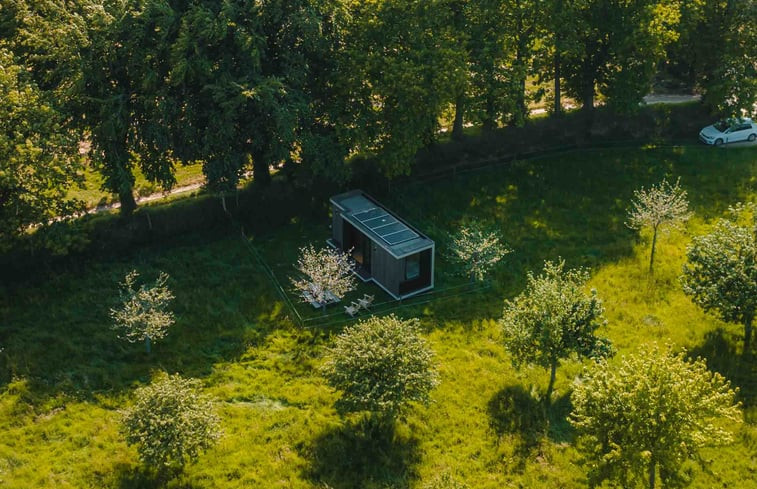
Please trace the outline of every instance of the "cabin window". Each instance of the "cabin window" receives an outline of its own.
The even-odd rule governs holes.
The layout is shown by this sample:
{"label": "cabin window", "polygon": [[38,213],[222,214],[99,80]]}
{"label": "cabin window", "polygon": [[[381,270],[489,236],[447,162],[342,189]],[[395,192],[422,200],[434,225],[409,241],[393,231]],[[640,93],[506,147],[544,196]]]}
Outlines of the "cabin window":
{"label": "cabin window", "polygon": [[420,274],[420,254],[413,254],[415,255],[408,256],[405,260],[405,280],[412,280],[418,278]]}

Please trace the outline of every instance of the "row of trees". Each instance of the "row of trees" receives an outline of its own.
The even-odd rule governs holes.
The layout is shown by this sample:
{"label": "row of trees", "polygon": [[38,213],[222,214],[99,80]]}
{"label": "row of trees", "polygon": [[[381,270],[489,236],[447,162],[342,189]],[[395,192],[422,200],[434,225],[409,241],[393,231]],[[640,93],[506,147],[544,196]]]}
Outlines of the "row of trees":
{"label": "row of trees", "polygon": [[[103,3],[92,0],[54,1],[8,0],[0,14],[0,97],[15,102],[1,107],[0,121],[13,127],[0,135],[2,231],[7,236],[67,211],[65,188],[75,183],[79,158],[77,142],[86,139],[91,143],[91,156],[109,191],[118,194],[125,214],[134,210],[134,168],[165,188],[173,185],[176,165],[202,161],[209,188],[223,193],[234,188],[250,168],[257,183],[266,184],[274,166],[298,164],[303,178],[342,181],[349,175],[344,159],[353,154],[371,155],[387,177],[409,172],[415,152],[436,137],[443,114],[453,114],[453,135],[460,138],[465,122],[489,129],[502,124],[523,124],[530,100],[546,92],[529,88],[529,79],[552,83],[553,112],[561,112],[563,92],[580,101],[589,113],[598,94],[620,110],[632,110],[648,90],[658,66],[666,63],[686,81],[699,85],[711,103],[728,114],[752,107],[757,97],[755,2],[560,0],[284,0],[275,2],[124,0]],[[43,186],[32,167],[48,175]]]}

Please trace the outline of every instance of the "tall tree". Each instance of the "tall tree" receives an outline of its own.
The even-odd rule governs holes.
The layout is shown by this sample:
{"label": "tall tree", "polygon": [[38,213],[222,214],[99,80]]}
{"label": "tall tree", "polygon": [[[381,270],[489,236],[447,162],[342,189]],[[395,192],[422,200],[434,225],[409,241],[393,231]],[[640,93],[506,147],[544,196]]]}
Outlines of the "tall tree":
{"label": "tall tree", "polygon": [[466,11],[470,40],[470,63],[471,81],[470,108],[472,120],[480,123],[485,131],[491,130],[504,121],[507,115],[512,113],[512,106],[508,91],[508,80],[506,64],[511,55],[507,48],[507,38],[505,4],[504,0],[473,0],[468,3]]}
{"label": "tall tree", "polygon": [[579,447],[589,458],[589,482],[592,487],[611,481],[625,488],[642,486],[655,489],[658,474],[665,487],[677,487],[686,481],[680,469],[686,460],[696,460],[699,449],[706,446],[726,445],[732,441],[733,435],[724,425],[723,421],[741,422],[742,415],[735,401],[735,393],[723,377],[710,371],[703,360],[688,361],[682,353],[674,354],[669,347],[662,349],[655,345],[626,357],[616,366],[602,362],[589,369],[575,382],[572,397],[573,411],[570,421],[576,427],[580,437]]}
{"label": "tall tree", "polygon": [[155,103],[163,98],[158,91],[162,81],[151,69],[151,61],[159,63],[165,52],[159,42],[161,24],[151,24],[152,32],[147,31],[143,22],[141,0],[109,2],[94,10],[89,18],[90,42],[82,51],[82,76],[76,96],[80,101],[83,120],[87,127],[92,145],[91,157],[94,165],[103,176],[103,188],[118,195],[122,213],[128,216],[136,207],[133,189],[135,180],[134,169],[137,164],[147,178],[167,189],[175,183],[174,162],[163,148],[157,148],[151,143],[156,138],[149,131],[162,133],[163,125],[172,122],[164,119],[162,124],[156,124]]}
{"label": "tall tree", "polygon": [[679,40],[668,49],[669,68],[671,72],[702,92],[705,103],[724,116],[736,116],[755,113],[757,98],[757,30],[754,20],[757,16],[757,3],[753,0],[744,1],[726,0],[695,0],[683,3]]}
{"label": "tall tree", "polygon": [[562,66],[568,93],[582,102],[584,110],[590,114],[593,110],[597,90],[608,98],[608,102],[623,110],[629,110],[637,106],[650,87],[658,63],[665,55],[665,46],[676,38],[680,11],[680,1],[646,0],[632,2],[624,0],[574,0],[569,2],[572,28],[567,34]]}
{"label": "tall tree", "polygon": [[527,277],[526,290],[513,300],[506,300],[501,324],[503,328],[506,348],[512,356],[515,365],[534,364],[549,369],[550,377],[545,397],[547,407],[550,403],[558,365],[564,360],[575,354],[579,357],[599,359],[608,357],[614,352],[609,340],[596,336],[596,330],[605,324],[603,306],[594,289],[588,296],[583,290],[590,276],[587,271],[580,269],[564,270],[564,260],[557,263],[545,261],[543,274],[536,276],[530,271]]}
{"label": "tall tree", "polygon": [[688,263],[684,265],[682,278],[683,290],[697,304],[708,311],[716,311],[724,321],[740,323],[744,326],[744,353],[748,355],[751,351],[752,326],[757,312],[757,205],[737,205],[730,209],[729,219],[720,219],[710,233],[695,238],[687,251]]}
{"label": "tall tree", "polygon": [[465,56],[456,40],[448,32],[452,11],[436,0],[376,0],[364,1],[350,0],[348,4],[351,21],[348,26],[344,42],[345,48],[341,53],[338,82],[342,101],[339,124],[353,151],[375,156],[383,174],[390,177],[409,173],[417,150],[435,139],[438,127],[438,119],[443,109],[453,102],[459,91]]}
{"label": "tall tree", "polygon": [[78,140],[67,119],[50,100],[50,94],[40,90],[31,78],[25,65],[17,64],[11,52],[0,46],[0,153],[0,249],[6,248],[32,225],[45,224],[61,216],[69,215],[82,208],[80,203],[67,197],[68,189],[82,180],[79,175],[81,163],[78,153]]}

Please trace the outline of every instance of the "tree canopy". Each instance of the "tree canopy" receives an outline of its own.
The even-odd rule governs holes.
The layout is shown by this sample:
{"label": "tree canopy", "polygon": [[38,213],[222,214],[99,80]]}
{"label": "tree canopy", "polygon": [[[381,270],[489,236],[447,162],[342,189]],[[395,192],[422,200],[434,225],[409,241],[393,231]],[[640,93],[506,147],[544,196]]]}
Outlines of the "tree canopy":
{"label": "tree canopy", "polygon": [[735,401],[735,392],[722,376],[709,370],[703,360],[688,361],[684,353],[673,353],[670,347],[662,348],[655,345],[623,358],[618,365],[612,365],[602,362],[591,367],[575,382],[572,396],[573,410],[570,420],[578,431],[581,441],[579,447],[586,454],[589,470],[589,482],[593,486],[608,480],[624,488],[644,486],[653,489],[658,475],[665,487],[676,487],[687,480],[682,466],[686,460],[696,460],[699,448],[728,444],[734,437],[724,422],[737,423],[741,421],[741,413]]}
{"label": "tree canopy", "polygon": [[137,446],[139,456],[143,463],[161,472],[170,469],[180,468],[194,460],[220,437],[219,421],[211,400],[199,392],[199,384],[197,380],[185,379],[178,375],[161,374],[150,384],[134,391],[135,403],[123,412],[122,428],[128,444]]}
{"label": "tree canopy", "polygon": [[428,402],[430,392],[439,382],[431,350],[418,332],[418,321],[414,319],[406,320],[391,315],[383,317],[374,316],[348,328],[336,338],[322,371],[330,386],[342,392],[336,407],[345,412],[368,411],[391,421],[403,413],[411,402]]}
{"label": "tree canopy", "polygon": [[596,336],[595,331],[605,324],[603,306],[594,289],[588,294],[583,290],[589,278],[588,271],[581,269],[565,270],[565,261],[555,263],[545,260],[543,273],[537,276],[528,272],[526,290],[514,299],[505,301],[502,324],[506,348],[511,355],[515,365],[532,364],[550,369],[550,379],[545,398],[549,405],[555,380],[556,370],[560,362],[574,355],[585,358],[601,359],[612,355],[613,349],[608,339]]}
{"label": "tree canopy", "polygon": [[681,280],[684,292],[690,296],[694,302],[707,311],[715,311],[723,320],[744,325],[744,352],[749,355],[751,346],[752,326],[757,310],[757,206],[740,204],[730,208],[728,218],[718,220],[713,230],[707,234],[695,237],[687,252],[688,262],[684,265]]}
{"label": "tree canopy", "polygon": [[68,197],[68,188],[81,182],[80,171],[81,165],[76,134],[64,116],[50,99],[50,94],[40,89],[29,75],[27,67],[18,63],[10,51],[0,47],[0,151],[0,249],[6,248],[31,226],[42,225],[81,210],[81,204]]}

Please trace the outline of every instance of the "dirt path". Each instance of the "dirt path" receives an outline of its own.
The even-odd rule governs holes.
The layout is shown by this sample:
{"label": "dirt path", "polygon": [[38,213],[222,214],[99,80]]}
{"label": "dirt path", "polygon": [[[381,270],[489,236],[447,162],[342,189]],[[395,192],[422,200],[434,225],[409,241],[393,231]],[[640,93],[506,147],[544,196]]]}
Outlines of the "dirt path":
{"label": "dirt path", "polygon": [[[205,184],[202,182],[197,182],[187,185],[174,187],[170,191],[153,193],[147,196],[135,198],[138,205],[162,199],[169,196],[194,191],[200,189]],[[105,212],[120,208],[120,203],[118,202],[102,205],[101,205],[88,209],[86,213],[90,214]]]}

